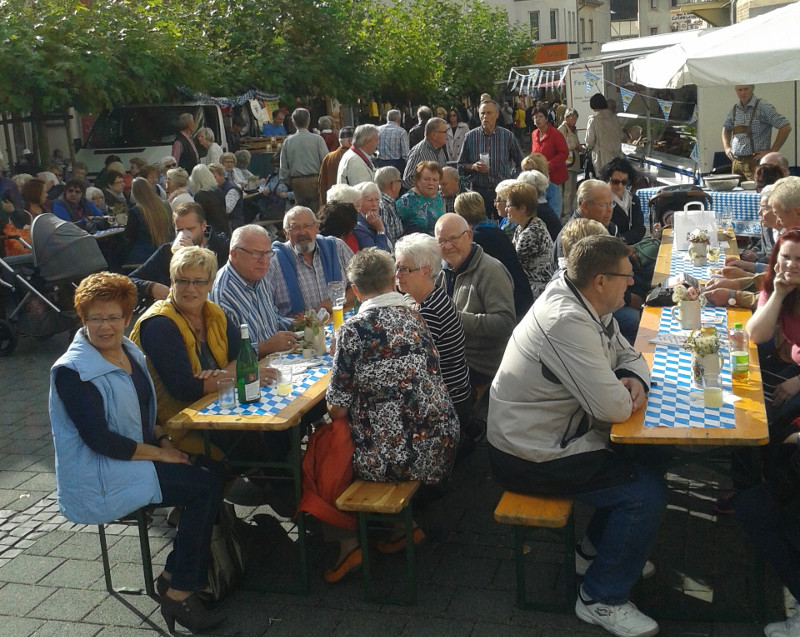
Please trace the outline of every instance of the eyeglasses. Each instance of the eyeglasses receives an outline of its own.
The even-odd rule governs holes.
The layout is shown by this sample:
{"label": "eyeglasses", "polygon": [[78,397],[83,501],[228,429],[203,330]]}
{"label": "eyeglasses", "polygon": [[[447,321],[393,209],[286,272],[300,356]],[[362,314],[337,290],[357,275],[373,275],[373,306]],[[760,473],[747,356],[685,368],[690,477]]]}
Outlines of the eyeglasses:
{"label": "eyeglasses", "polygon": [[190,286],[197,288],[201,288],[209,284],[209,279],[197,279],[193,280],[185,279],[175,279],[174,283],[176,287],[184,289]]}
{"label": "eyeglasses", "polygon": [[620,277],[628,279],[632,279],[633,277],[633,273],[627,274],[629,273],[617,273],[605,272],[600,274],[607,276]]}
{"label": "eyeglasses", "polygon": [[404,276],[416,271],[420,270],[422,268],[410,268],[402,266],[395,267],[395,273],[398,275],[402,275]]}
{"label": "eyeglasses", "polygon": [[286,229],[290,232],[304,232],[312,229],[316,227],[318,223],[313,223],[300,226],[294,225],[290,226]]}
{"label": "eyeglasses", "polygon": [[441,248],[447,244],[453,244],[469,230],[466,230],[461,233],[447,238],[438,238],[437,241],[438,244]]}
{"label": "eyeglasses", "polygon": [[621,179],[611,179],[610,178],[609,183],[613,185],[621,185],[625,186],[629,184],[629,180],[625,179],[619,180]]}
{"label": "eyeglasses", "polygon": [[112,315],[105,317],[90,317],[85,320],[85,323],[93,328],[98,328],[102,326],[102,324],[107,322],[111,327],[116,327],[122,324],[125,319],[125,315]]}
{"label": "eyeglasses", "polygon": [[254,250],[250,250],[242,247],[237,247],[234,249],[240,250],[246,253],[256,260],[259,260],[265,257],[270,258],[274,255],[274,250],[271,249],[267,251]]}
{"label": "eyeglasses", "polygon": [[599,207],[613,208],[613,202],[599,202],[591,200],[587,202],[595,205]]}

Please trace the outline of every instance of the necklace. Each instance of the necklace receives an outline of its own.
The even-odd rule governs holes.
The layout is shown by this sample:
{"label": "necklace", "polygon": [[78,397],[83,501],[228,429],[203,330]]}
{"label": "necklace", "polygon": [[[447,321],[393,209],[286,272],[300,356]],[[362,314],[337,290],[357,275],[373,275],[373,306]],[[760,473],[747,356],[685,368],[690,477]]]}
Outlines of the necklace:
{"label": "necklace", "polygon": [[105,353],[101,352],[101,356],[103,356],[107,360],[112,363],[121,367],[124,366],[125,355],[123,350],[120,355],[119,360],[116,360]]}

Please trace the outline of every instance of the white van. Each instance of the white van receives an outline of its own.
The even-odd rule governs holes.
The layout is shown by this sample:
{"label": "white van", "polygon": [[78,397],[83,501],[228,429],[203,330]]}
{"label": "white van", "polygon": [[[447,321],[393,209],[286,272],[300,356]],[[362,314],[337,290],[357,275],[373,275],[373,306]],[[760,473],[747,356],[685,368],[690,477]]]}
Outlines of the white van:
{"label": "white van", "polygon": [[139,105],[121,106],[102,112],[95,122],[85,142],[77,153],[76,159],[87,164],[90,180],[104,168],[106,156],[118,155],[127,171],[130,158],[141,157],[151,164],[157,164],[164,157],[171,154],[172,144],[178,131],[178,119],[182,113],[189,112],[194,115],[195,131],[208,126],[214,133],[215,140],[226,152],[228,147],[222,113],[219,105],[192,103],[171,105]]}

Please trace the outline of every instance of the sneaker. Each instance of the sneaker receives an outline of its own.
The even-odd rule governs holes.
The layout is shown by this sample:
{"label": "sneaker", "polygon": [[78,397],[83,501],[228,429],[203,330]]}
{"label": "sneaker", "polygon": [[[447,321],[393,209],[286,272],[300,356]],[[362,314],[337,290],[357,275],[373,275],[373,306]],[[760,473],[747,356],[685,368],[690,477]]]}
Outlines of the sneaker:
{"label": "sneaker", "polygon": [[629,602],[617,606],[606,605],[599,602],[585,602],[580,593],[576,602],[575,611],[578,618],[585,622],[602,627],[608,632],[619,637],[648,637],[659,633],[659,626],[653,619],[640,612],[633,603]]}
{"label": "sneaker", "polygon": [[730,515],[735,513],[735,506],[739,491],[733,490],[724,493],[717,498],[712,508],[717,514],[724,515]]}
{"label": "sneaker", "polygon": [[[585,575],[594,558],[595,557],[586,555],[582,550],[580,544],[577,544],[575,552],[575,569],[576,575],[581,576]],[[642,570],[642,579],[647,579],[653,576],[656,571],[655,565],[649,560],[647,560]]]}
{"label": "sneaker", "polygon": [[800,613],[798,613],[783,622],[777,622],[768,624],[764,629],[764,634],[768,637],[800,637]]}

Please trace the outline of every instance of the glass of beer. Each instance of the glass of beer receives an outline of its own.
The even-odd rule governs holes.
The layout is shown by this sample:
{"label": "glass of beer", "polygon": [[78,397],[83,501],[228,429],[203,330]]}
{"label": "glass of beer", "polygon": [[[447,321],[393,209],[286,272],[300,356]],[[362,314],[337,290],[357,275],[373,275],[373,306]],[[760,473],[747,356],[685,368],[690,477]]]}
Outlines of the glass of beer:
{"label": "glass of beer", "polygon": [[345,299],[345,284],[341,281],[333,281],[328,283],[328,291],[332,306],[333,329],[336,330],[343,324],[343,310]]}

